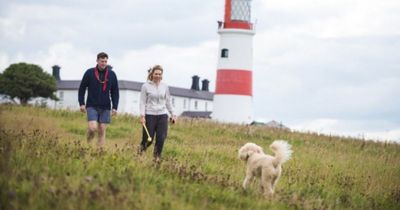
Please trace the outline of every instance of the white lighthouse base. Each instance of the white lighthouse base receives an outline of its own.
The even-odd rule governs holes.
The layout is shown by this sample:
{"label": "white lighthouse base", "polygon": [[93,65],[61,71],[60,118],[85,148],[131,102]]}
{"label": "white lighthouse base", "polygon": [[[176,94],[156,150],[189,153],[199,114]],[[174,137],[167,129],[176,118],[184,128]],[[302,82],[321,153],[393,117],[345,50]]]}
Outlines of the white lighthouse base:
{"label": "white lighthouse base", "polygon": [[227,95],[223,94],[221,95],[217,94],[219,95],[214,95],[213,107],[212,118],[213,119],[220,122],[231,123],[245,124],[249,124],[253,121],[252,110],[252,96],[236,95]]}

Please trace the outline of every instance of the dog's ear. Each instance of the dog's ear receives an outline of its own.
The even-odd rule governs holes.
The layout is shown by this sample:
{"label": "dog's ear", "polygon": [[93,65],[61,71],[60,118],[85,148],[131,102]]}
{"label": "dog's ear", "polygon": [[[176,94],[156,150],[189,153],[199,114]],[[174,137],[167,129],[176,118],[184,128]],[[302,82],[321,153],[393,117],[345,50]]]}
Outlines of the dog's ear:
{"label": "dog's ear", "polygon": [[260,146],[256,145],[254,149],[255,154],[256,153],[263,154],[264,153],[262,148]]}
{"label": "dog's ear", "polygon": [[248,158],[249,157],[255,153],[258,153],[256,151],[252,150],[248,150],[247,153]]}
{"label": "dog's ear", "polygon": [[253,151],[252,151],[247,147],[249,146],[244,145],[246,146],[241,147],[239,150],[239,159],[244,160],[242,161],[247,161],[248,157],[252,154],[249,154],[249,152],[253,153]]}
{"label": "dog's ear", "polygon": [[262,148],[257,145],[252,145],[252,146],[248,148],[247,153],[248,156],[250,156],[254,154],[254,153],[263,154],[263,152]]}
{"label": "dog's ear", "polygon": [[239,149],[238,154],[239,159],[240,159],[245,161],[246,159],[247,152],[246,152],[244,147],[243,147]]}
{"label": "dog's ear", "polygon": [[255,153],[263,154],[263,149],[259,146],[253,143],[247,143],[239,149],[239,158],[242,160],[247,161],[248,158]]}
{"label": "dog's ear", "polygon": [[262,149],[258,148],[256,148],[254,152],[257,153],[261,154],[262,153]]}

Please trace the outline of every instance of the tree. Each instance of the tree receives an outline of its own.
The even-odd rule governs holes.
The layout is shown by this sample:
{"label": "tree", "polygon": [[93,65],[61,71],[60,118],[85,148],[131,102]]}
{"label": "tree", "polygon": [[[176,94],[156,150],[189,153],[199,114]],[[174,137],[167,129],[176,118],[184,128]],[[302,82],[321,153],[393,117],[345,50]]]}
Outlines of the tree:
{"label": "tree", "polygon": [[17,97],[22,105],[26,105],[31,98],[39,97],[48,98],[55,100],[58,100],[54,93],[57,90],[55,78],[51,75],[43,71],[43,69],[39,66],[34,64],[20,63],[15,64],[11,64],[0,76],[0,94],[6,95],[12,100]]}

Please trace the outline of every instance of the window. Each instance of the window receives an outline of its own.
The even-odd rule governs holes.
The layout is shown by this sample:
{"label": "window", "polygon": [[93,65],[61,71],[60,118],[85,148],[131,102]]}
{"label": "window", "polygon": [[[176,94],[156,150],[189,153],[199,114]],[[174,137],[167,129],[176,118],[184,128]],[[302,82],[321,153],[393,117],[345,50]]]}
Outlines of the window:
{"label": "window", "polygon": [[205,111],[209,111],[207,110],[208,108],[208,104],[209,103],[205,102]]}
{"label": "window", "polygon": [[232,8],[231,20],[236,20],[249,22],[251,18],[251,12],[250,1],[248,0],[235,0],[230,4],[232,4],[231,8]]}
{"label": "window", "polygon": [[172,98],[171,101],[173,107],[175,107],[175,98]]}
{"label": "window", "polygon": [[198,101],[195,101],[194,104],[195,111],[196,110],[198,109]]}
{"label": "window", "polygon": [[62,91],[59,92],[59,97],[60,101],[63,101],[64,97],[64,92]]}
{"label": "window", "polygon": [[229,50],[225,48],[221,50],[221,57],[224,58],[228,58],[229,54]]}
{"label": "window", "polygon": [[183,104],[183,108],[186,109],[186,99],[184,99]]}

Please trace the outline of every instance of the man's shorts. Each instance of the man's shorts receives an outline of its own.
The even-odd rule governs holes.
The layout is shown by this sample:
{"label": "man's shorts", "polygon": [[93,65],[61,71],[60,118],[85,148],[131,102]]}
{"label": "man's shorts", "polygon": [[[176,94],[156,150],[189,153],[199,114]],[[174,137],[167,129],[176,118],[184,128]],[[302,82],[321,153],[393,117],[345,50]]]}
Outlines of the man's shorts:
{"label": "man's shorts", "polygon": [[111,121],[110,110],[102,109],[101,108],[87,107],[87,117],[88,121],[96,121],[100,123],[109,124]]}

